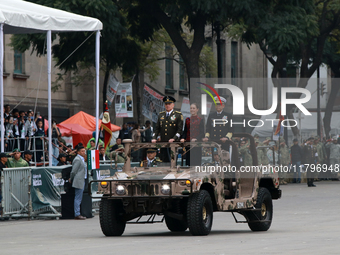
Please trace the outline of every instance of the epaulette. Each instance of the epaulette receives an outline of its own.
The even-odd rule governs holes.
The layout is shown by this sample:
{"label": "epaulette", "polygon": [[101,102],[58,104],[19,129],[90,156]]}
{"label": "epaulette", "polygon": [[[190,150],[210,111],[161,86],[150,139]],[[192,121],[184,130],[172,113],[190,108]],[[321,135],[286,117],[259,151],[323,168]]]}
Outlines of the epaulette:
{"label": "epaulette", "polygon": [[180,113],[181,115],[181,112],[179,111],[175,111],[176,113]]}
{"label": "epaulette", "polygon": [[160,112],[159,113],[159,114],[164,113],[166,112],[164,111]]}

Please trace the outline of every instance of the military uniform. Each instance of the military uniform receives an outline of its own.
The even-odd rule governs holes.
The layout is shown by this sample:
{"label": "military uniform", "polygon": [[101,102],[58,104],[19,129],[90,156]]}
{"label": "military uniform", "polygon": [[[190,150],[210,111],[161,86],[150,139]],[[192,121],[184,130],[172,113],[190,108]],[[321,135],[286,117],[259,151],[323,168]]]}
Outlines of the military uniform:
{"label": "military uniform", "polygon": [[[124,152],[120,152],[113,151],[110,153],[110,157],[114,160],[115,163],[125,163],[125,154]],[[121,144],[119,144],[118,147],[118,149],[121,149],[125,147]]]}
{"label": "military uniform", "polygon": [[156,157],[152,160],[148,160],[148,159],[141,161],[140,166],[143,167],[157,167],[158,164],[162,162],[159,158]]}
{"label": "military uniform", "polygon": [[[334,171],[335,168],[339,168],[340,150],[340,145],[338,144],[330,143],[332,144],[326,144],[326,146],[330,151],[330,157],[329,155],[330,164],[329,169],[330,169],[334,170],[331,172],[332,171],[327,172],[327,176],[328,178],[332,177],[333,179],[334,175]],[[337,176],[337,174],[335,171],[335,176]]]}
{"label": "military uniform", "polygon": [[29,167],[29,164],[25,160],[20,157],[19,160],[15,160],[14,158],[8,158],[8,160],[6,164],[8,168],[26,167]]}
{"label": "military uniform", "polygon": [[[316,151],[316,146],[311,146],[310,144],[306,144],[303,148],[304,159],[303,163],[305,164],[309,164],[310,165],[315,164],[315,156],[317,149]],[[314,174],[315,173],[311,172],[310,166],[307,170],[307,185],[310,187],[315,185],[313,183],[314,179]]]}
{"label": "military uniform", "polygon": [[[159,113],[157,124],[155,130],[153,137],[153,139],[157,139],[160,138],[162,142],[167,142],[171,139],[173,139],[177,142],[179,140],[182,134],[183,124],[183,116],[181,112],[173,110],[172,109],[170,113],[169,113],[165,111]],[[163,103],[168,104],[176,102],[174,98],[170,96],[167,96],[163,98]]]}
{"label": "military uniform", "polygon": [[250,144],[248,143],[240,147],[239,152],[242,158],[244,164],[242,165],[247,166],[252,166],[253,164],[252,157],[248,147],[246,147]]}
{"label": "military uniform", "polygon": [[[213,141],[219,141],[220,139],[221,138],[226,137],[230,139],[231,139],[233,132],[233,128],[231,127],[231,123],[230,121],[232,118],[231,114],[229,114],[224,111],[223,111],[219,113],[215,112],[210,114],[209,115],[207,122],[206,131],[205,137],[206,137]],[[226,123],[221,119],[229,121]],[[215,128],[214,125],[214,120],[216,120],[215,124]]]}

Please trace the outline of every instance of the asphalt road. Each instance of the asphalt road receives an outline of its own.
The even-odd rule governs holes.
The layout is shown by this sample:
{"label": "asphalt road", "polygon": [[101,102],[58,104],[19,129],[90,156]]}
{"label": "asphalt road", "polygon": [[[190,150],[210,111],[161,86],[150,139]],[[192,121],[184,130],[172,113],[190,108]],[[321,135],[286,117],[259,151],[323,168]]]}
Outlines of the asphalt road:
{"label": "asphalt road", "polygon": [[271,228],[266,232],[251,232],[246,224],[236,224],[230,213],[215,213],[212,231],[209,236],[199,237],[190,236],[189,231],[174,234],[167,230],[165,223],[142,225],[127,225],[125,232],[122,237],[106,237],[101,233],[98,214],[94,218],[83,221],[69,220],[31,220],[23,219],[0,222],[0,255],[15,254],[56,254],[60,255],[73,254],[85,255],[90,254],[207,254],[340,254],[340,182],[318,182],[316,188],[308,188],[306,184],[292,184],[282,186],[283,194],[282,199],[274,201],[274,215]]}

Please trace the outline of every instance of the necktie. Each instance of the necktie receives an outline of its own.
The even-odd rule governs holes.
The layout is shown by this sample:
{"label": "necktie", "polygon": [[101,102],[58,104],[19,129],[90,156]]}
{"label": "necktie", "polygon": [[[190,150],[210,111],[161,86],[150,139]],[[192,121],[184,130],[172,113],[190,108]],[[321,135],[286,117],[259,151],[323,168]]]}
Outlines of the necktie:
{"label": "necktie", "polygon": [[170,117],[168,116],[171,114],[167,113],[166,117]]}

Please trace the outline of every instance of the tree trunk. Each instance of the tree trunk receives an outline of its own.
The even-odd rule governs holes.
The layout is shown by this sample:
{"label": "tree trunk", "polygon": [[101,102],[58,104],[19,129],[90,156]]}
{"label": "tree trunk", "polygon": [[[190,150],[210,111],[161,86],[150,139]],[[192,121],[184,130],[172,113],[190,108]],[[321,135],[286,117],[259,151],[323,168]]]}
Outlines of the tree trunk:
{"label": "tree trunk", "polygon": [[[331,121],[332,113],[336,97],[340,88],[340,86],[339,81],[336,79],[332,79],[332,82],[330,95],[326,105],[325,114],[323,119],[325,132],[326,137],[328,138],[330,134],[331,128]],[[340,73],[338,73],[334,76],[336,77],[340,77]]]}

